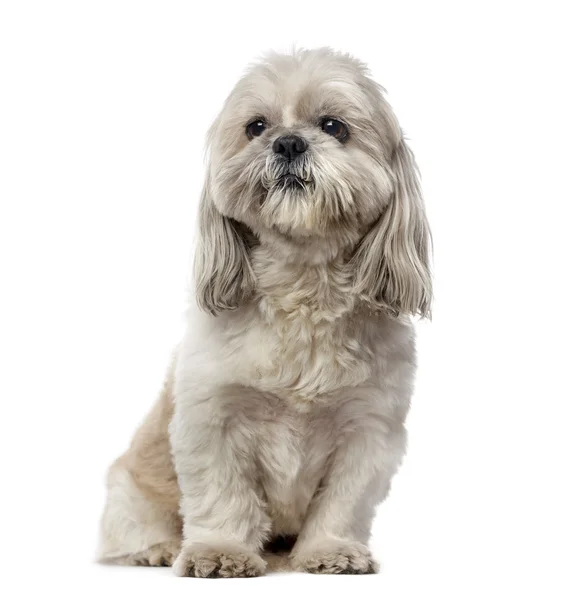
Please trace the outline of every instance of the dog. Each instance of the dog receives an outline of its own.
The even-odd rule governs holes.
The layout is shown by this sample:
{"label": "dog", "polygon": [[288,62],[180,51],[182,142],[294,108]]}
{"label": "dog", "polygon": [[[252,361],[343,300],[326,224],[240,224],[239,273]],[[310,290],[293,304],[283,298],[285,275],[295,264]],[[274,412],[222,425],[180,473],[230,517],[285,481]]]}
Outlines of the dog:
{"label": "dog", "polygon": [[415,161],[382,88],[372,80],[365,65],[350,56],[325,48],[269,55],[249,68],[230,94],[208,134],[208,166],[200,202],[194,276],[196,301],[188,310],[188,329],[172,360],[160,398],[135,435],[129,450],[112,465],[108,475],[108,495],[101,525],[99,560],[125,564],[172,565],[176,575],[200,577],[249,577],[266,573],[264,556],[283,549],[290,569],[314,573],[374,573],[379,569],[368,547],[374,510],[384,500],[407,447],[405,426],[416,368],[413,317],[430,317],[432,294],[430,267],[431,239]]}

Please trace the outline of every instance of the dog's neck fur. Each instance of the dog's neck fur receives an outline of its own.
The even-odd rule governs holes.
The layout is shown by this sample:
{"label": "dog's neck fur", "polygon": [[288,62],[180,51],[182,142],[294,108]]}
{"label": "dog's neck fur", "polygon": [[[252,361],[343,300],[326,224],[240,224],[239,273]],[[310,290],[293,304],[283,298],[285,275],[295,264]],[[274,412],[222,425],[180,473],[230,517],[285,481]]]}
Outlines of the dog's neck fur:
{"label": "dog's neck fur", "polygon": [[305,244],[296,244],[288,242],[280,246],[267,240],[263,240],[252,252],[252,266],[255,274],[257,293],[261,308],[278,317],[279,311],[286,318],[309,318],[316,323],[336,320],[353,309],[356,299],[352,289],[352,277],[346,266],[350,253],[345,249],[327,249],[321,240],[310,240]]}
{"label": "dog's neck fur", "polygon": [[363,322],[354,318],[359,305],[358,296],[354,293],[352,271],[347,268],[348,255],[343,250],[330,256],[312,245],[306,251],[261,240],[252,250],[251,261],[256,283],[255,298],[252,310],[258,311],[254,326],[259,333],[259,338],[268,340],[266,346],[273,350],[263,356],[258,352],[255,367],[260,374],[260,384],[269,391],[282,397],[299,410],[308,410],[314,405],[315,399],[345,385],[357,385],[367,379],[371,369],[370,350],[360,341],[364,334]]}

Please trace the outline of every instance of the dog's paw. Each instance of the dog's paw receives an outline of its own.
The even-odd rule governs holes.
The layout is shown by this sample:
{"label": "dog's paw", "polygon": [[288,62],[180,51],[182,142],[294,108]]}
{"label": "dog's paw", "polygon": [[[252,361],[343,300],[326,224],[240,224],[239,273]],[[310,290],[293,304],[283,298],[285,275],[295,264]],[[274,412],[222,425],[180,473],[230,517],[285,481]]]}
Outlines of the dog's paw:
{"label": "dog's paw", "polygon": [[291,559],[291,563],[295,570],[319,574],[370,574],[379,572],[379,565],[374,561],[368,548],[364,545],[357,542],[331,541],[318,542],[296,550]]}
{"label": "dog's paw", "polygon": [[209,545],[201,543],[186,544],[173,564],[173,570],[176,575],[186,577],[219,578],[244,577],[254,577],[265,574],[266,563],[259,555],[243,547],[232,544],[216,545]]}
{"label": "dog's paw", "polygon": [[117,564],[127,566],[171,566],[179,554],[180,550],[180,542],[174,542],[170,541],[157,544],[145,550],[135,554],[122,556],[112,560]]}
{"label": "dog's paw", "polygon": [[180,544],[177,542],[165,542],[167,543],[158,544],[147,551],[147,561],[149,566],[172,566],[180,551]]}

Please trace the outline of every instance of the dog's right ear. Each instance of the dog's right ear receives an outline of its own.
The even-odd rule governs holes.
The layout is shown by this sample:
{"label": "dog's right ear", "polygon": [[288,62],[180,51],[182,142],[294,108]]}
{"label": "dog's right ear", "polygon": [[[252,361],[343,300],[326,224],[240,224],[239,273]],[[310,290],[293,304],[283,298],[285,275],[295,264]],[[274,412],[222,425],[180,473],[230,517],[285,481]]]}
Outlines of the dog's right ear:
{"label": "dog's right ear", "polygon": [[254,288],[254,277],[250,261],[249,248],[240,224],[219,212],[212,198],[208,175],[203,190],[199,207],[198,236],[195,254],[195,279],[197,303],[205,311],[215,316],[222,310],[231,310],[237,308],[244,300],[250,296]]}

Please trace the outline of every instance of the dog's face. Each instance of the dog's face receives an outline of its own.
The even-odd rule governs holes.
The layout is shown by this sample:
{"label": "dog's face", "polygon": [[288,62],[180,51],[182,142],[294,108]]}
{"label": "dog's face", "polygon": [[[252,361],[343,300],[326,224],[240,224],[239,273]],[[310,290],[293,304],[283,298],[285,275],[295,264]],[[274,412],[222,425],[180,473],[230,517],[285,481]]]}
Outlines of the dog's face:
{"label": "dog's face", "polygon": [[378,217],[387,203],[393,189],[390,162],[392,151],[401,136],[399,128],[377,86],[366,76],[361,65],[347,57],[317,51],[295,56],[274,56],[265,63],[255,66],[235,87],[211,133],[211,189],[216,206],[222,214],[244,223],[260,235],[272,230],[293,238],[315,236],[337,236],[344,243],[355,243],[368,225]]}
{"label": "dog's face", "polygon": [[431,294],[428,267],[429,234],[413,158],[405,143],[396,118],[380,89],[359,61],[325,48],[288,55],[272,55],[251,69],[234,88],[209,133],[209,166],[201,203],[196,268],[199,304],[211,314],[236,307],[251,294],[255,286],[248,235],[254,240],[298,248],[325,248],[326,261],[342,251],[351,257],[346,268],[352,273],[357,295],[388,311],[428,314]]}

